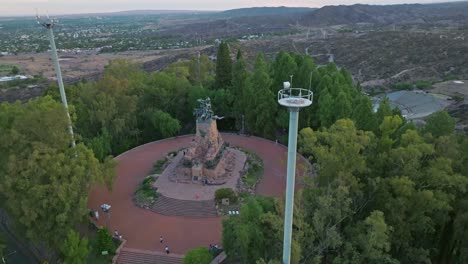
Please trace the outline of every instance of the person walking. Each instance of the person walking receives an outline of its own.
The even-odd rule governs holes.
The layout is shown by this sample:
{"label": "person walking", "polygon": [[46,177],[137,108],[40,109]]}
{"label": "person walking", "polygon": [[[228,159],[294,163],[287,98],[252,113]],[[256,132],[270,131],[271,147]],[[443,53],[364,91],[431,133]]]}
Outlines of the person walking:
{"label": "person walking", "polygon": [[170,253],[169,248],[166,244],[165,250],[167,255],[168,254]]}
{"label": "person walking", "polygon": [[160,242],[162,245],[163,241],[163,236],[161,234],[160,238]]}

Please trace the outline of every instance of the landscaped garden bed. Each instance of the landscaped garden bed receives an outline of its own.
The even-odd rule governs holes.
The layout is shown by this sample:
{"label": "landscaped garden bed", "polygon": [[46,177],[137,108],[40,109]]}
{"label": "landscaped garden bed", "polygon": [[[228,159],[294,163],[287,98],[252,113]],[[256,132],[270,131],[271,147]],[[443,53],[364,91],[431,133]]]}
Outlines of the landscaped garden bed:
{"label": "landscaped garden bed", "polygon": [[134,195],[134,201],[136,205],[142,208],[149,208],[155,203],[158,196],[157,189],[157,188],[153,186],[153,184],[157,178],[157,177],[150,175],[145,178],[140,186],[137,190]]}
{"label": "landscaped garden bed", "polygon": [[245,149],[239,148],[239,149],[247,155],[247,160],[244,168],[244,172],[242,178],[241,176],[242,182],[245,186],[246,187],[251,189],[254,190],[259,181],[260,181],[264,171],[264,167],[262,159],[256,154],[252,152]]}

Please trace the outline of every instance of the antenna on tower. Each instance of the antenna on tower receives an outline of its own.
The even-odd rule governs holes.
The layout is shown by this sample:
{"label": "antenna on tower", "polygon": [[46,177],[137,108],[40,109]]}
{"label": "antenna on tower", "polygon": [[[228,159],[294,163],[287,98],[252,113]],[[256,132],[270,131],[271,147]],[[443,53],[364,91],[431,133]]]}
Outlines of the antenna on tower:
{"label": "antenna on tower", "polygon": [[47,13],[47,19],[41,18],[36,9],[36,19],[37,23],[47,29],[49,38],[52,58],[54,65],[57,77],[57,81],[59,88],[61,99],[67,114],[69,126],[68,128],[71,138],[71,146],[75,148],[75,142],[72,124],[68,109],[68,105],[66,95],[64,88],[63,81],[56,48],[53,32],[53,27],[59,22],[55,19],[51,19]]}
{"label": "antenna on tower", "polygon": [[311,70],[310,75],[309,86],[309,90],[311,90],[312,77],[313,73]]}
{"label": "antenna on tower", "polygon": [[[292,83],[293,77],[293,75],[290,75],[290,86],[292,89],[293,85],[293,81]],[[293,90],[290,90],[290,94],[292,91]]]}

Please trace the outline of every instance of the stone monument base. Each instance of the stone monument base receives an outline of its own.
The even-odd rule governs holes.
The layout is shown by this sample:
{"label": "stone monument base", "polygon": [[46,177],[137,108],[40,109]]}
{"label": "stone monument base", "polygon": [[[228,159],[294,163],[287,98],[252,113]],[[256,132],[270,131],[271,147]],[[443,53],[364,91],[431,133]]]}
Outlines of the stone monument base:
{"label": "stone monument base", "polygon": [[232,177],[239,178],[242,170],[247,158],[244,153],[236,149],[227,147],[224,151],[222,156],[214,168],[208,168],[199,164],[195,164],[190,167],[187,167],[183,158],[176,161],[177,163],[174,168],[169,168],[173,170],[168,173],[170,181],[180,183],[189,183],[209,185],[220,185],[224,184]]}

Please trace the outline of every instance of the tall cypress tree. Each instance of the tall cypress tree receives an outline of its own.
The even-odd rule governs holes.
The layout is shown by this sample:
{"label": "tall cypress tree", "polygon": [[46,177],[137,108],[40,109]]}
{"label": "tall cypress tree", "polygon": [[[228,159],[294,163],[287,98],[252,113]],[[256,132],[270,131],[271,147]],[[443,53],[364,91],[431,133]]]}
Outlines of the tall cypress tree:
{"label": "tall cypress tree", "polygon": [[373,107],[371,99],[368,96],[362,95],[356,100],[358,100],[357,104],[355,107],[351,116],[355,123],[358,129],[368,131],[372,131],[376,128],[377,124],[375,116],[373,111]]}
{"label": "tall cypress tree", "polygon": [[249,107],[249,103],[251,95],[250,75],[247,70],[247,65],[245,61],[242,56],[240,49],[239,48],[237,55],[237,61],[233,64],[232,83],[231,89],[234,97],[234,107],[233,112],[235,116],[236,120],[236,126],[239,130],[242,128],[243,119],[247,109]]}
{"label": "tall cypress tree", "polygon": [[275,100],[275,96],[270,89],[272,81],[268,73],[268,65],[264,58],[263,54],[258,54],[255,61],[253,75],[252,73],[250,95],[249,106],[246,112],[246,126],[257,135],[271,139],[274,138],[275,132],[275,118],[277,110],[277,103]]}
{"label": "tall cypress tree", "polygon": [[230,87],[232,82],[232,61],[231,61],[229,48],[227,43],[222,42],[218,49],[216,66],[216,70],[215,89],[226,89]]}
{"label": "tall cypress tree", "polygon": [[[273,63],[272,68],[272,77],[273,81],[272,92],[275,94],[281,89],[283,88],[283,82],[290,81],[290,76],[295,74],[298,68],[296,62],[292,56],[288,53],[284,52],[280,52],[276,57]],[[293,82],[293,86],[298,87],[294,83],[294,79]]]}
{"label": "tall cypress tree", "polygon": [[237,62],[238,61],[243,58],[242,55],[241,49],[238,49],[238,51],[236,57]]}

